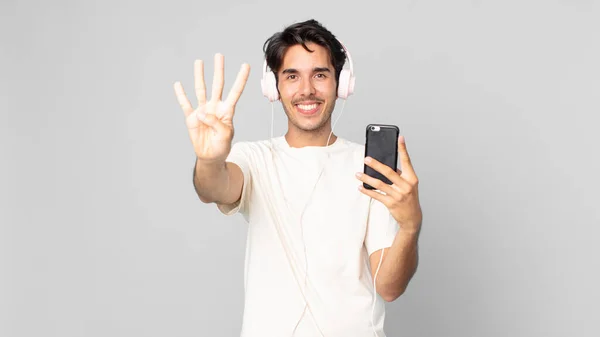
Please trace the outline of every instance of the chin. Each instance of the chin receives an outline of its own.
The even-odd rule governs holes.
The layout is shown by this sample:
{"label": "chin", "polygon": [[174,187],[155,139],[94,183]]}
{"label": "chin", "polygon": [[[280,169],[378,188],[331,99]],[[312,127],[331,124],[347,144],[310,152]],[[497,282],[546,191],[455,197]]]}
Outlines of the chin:
{"label": "chin", "polygon": [[299,129],[303,131],[313,131],[318,130],[324,128],[327,123],[327,119],[324,115],[320,115],[308,120],[304,117],[300,116],[296,118],[292,121],[295,126]]}

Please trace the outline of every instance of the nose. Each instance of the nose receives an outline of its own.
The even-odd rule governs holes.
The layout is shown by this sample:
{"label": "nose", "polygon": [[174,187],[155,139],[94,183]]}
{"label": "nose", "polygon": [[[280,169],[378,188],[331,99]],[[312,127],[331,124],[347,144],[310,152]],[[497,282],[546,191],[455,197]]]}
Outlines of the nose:
{"label": "nose", "polygon": [[299,93],[305,96],[309,96],[314,95],[316,91],[314,86],[312,82],[312,78],[310,77],[304,77],[301,82],[299,90]]}

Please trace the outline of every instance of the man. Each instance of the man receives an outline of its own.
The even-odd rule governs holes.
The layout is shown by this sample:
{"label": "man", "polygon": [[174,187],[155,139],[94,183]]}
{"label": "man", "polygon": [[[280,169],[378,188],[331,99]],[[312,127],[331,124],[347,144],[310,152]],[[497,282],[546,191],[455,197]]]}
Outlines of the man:
{"label": "man", "polygon": [[[288,119],[288,130],[284,136],[262,141],[232,143],[234,110],[249,75],[249,65],[243,64],[229,95],[223,100],[223,55],[216,55],[211,99],[207,101],[202,61],[195,61],[195,82],[198,107],[194,110],[179,82],[175,83],[175,91],[186,117],[186,123],[197,158],[194,171],[194,186],[201,201],[215,204],[222,213],[229,215],[240,212],[249,224],[245,266],[245,303],[241,337],[271,337],[304,336],[349,337],[384,336],[385,304],[374,295],[376,291],[384,301],[393,301],[404,292],[419,263],[417,245],[422,219],[418,195],[418,182],[401,135],[399,139],[399,154],[402,170],[393,171],[379,162],[364,157],[364,147],[332,134],[331,117],[338,94],[339,75],[346,59],[343,47],[329,31],[316,21],[310,20],[292,25],[268,39],[264,47],[267,64],[275,76],[278,95]],[[389,185],[361,173],[364,163],[384,174],[394,185]],[[382,193],[361,188],[364,181]]]}

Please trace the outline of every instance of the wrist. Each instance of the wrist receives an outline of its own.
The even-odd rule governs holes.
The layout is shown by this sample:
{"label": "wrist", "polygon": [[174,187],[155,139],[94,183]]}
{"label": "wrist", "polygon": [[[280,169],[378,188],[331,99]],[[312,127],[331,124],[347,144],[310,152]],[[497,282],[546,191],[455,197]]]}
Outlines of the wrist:
{"label": "wrist", "polygon": [[401,232],[405,235],[413,236],[418,237],[420,233],[421,228],[421,224],[419,223],[417,224],[401,224],[399,230]]}
{"label": "wrist", "polygon": [[226,166],[226,162],[223,160],[218,159],[214,160],[200,159],[202,158],[196,157],[196,161],[195,165],[198,171],[199,170],[206,171],[204,170],[224,169]]}
{"label": "wrist", "polygon": [[225,161],[222,162],[218,161],[207,161],[202,159],[196,158],[196,161],[194,169],[194,180],[198,182],[202,182],[204,184],[208,182],[209,183],[214,180],[218,180],[223,174],[227,174],[227,166]]}

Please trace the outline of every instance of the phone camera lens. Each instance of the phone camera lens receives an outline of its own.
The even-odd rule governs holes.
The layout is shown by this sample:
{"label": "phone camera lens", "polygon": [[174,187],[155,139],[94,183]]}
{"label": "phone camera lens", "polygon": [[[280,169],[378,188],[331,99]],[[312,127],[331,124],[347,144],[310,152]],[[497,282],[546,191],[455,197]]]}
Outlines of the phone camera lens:
{"label": "phone camera lens", "polygon": [[375,127],[373,126],[371,126],[371,131],[375,131]]}

